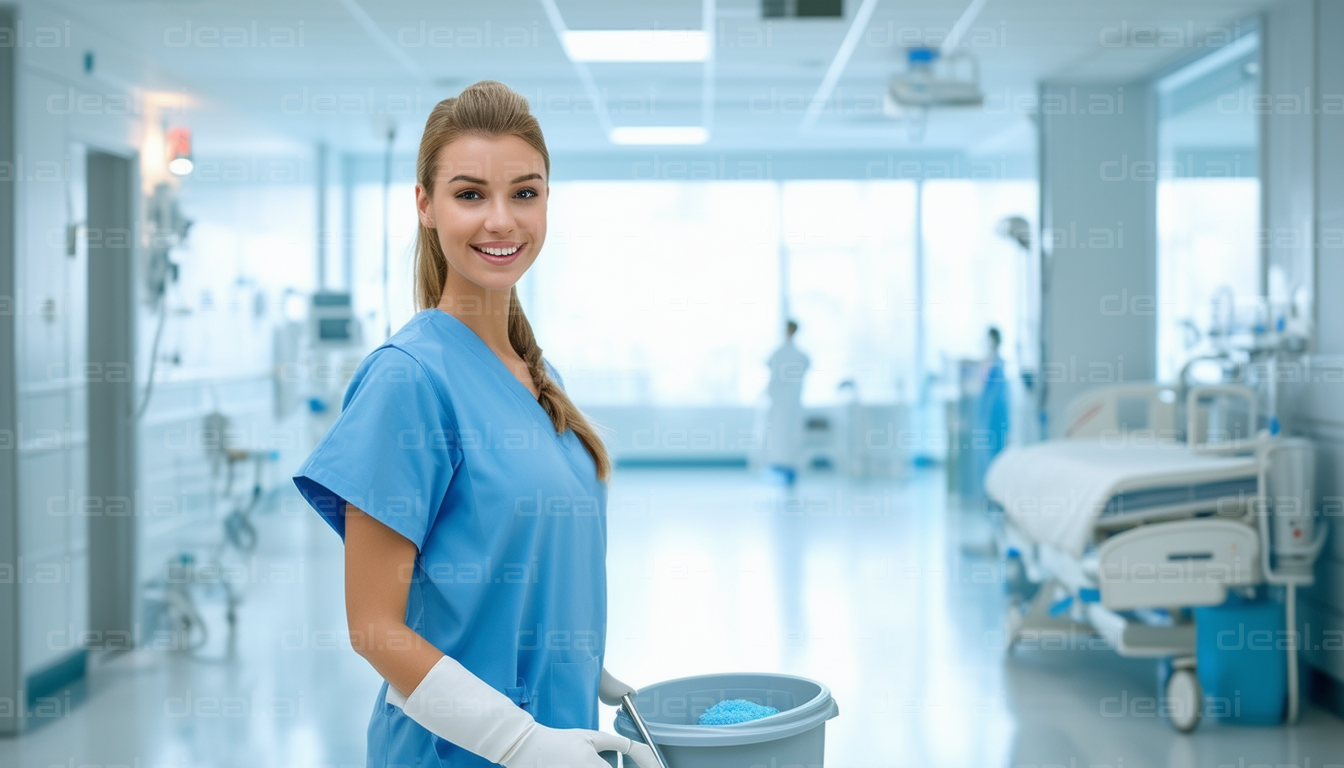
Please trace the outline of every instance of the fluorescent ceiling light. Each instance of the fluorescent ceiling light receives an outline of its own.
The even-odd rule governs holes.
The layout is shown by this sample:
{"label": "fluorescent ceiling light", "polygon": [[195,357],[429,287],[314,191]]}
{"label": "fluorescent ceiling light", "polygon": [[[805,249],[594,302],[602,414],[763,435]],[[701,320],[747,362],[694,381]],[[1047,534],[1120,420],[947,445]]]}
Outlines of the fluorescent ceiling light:
{"label": "fluorescent ceiling light", "polygon": [[679,145],[702,144],[708,142],[709,134],[707,129],[701,126],[629,126],[613,128],[609,134],[610,141],[615,144],[638,145],[675,144]]}
{"label": "fluorescent ceiling light", "polygon": [[703,62],[709,57],[709,41],[705,30],[568,30],[563,32],[562,41],[569,59],[576,62]]}

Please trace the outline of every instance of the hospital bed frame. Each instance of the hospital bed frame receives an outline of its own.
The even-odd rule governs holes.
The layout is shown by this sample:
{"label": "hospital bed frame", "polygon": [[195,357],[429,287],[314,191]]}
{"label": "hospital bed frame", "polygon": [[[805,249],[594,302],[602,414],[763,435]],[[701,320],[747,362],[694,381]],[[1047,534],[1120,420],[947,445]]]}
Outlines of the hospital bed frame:
{"label": "hospital bed frame", "polygon": [[[1188,733],[1199,724],[1203,697],[1195,671],[1195,623],[1184,608],[1222,605],[1230,590],[1264,584],[1285,586],[1286,627],[1295,632],[1296,587],[1312,584],[1312,565],[1324,542],[1325,527],[1299,544],[1275,540],[1309,531],[1313,512],[1308,501],[1295,505],[1275,504],[1276,500],[1304,495],[1301,488],[1275,488],[1280,478],[1271,477],[1280,451],[1306,451],[1298,460],[1310,463],[1310,444],[1300,439],[1283,439],[1262,433],[1251,439],[1232,440],[1219,444],[1202,442],[1207,418],[1199,403],[1212,397],[1243,398],[1249,405],[1251,425],[1256,424],[1255,394],[1244,386],[1191,387],[1186,401],[1186,445],[1195,452],[1222,455],[1255,455],[1257,468],[1253,496],[1197,500],[1165,510],[1175,520],[1140,523],[1122,531],[1124,519],[1097,518],[1096,530],[1111,534],[1079,558],[1043,542],[1035,542],[1005,516],[998,544],[1009,566],[1009,584],[1017,583],[1021,602],[1008,610],[1007,635],[1009,651],[1030,637],[1099,636],[1122,657],[1170,658],[1173,670],[1166,683],[1166,694],[1179,705],[1170,708],[1174,727]],[[1119,403],[1125,398],[1147,398],[1150,410],[1143,428],[1167,429],[1176,421],[1170,386],[1142,385],[1110,388],[1070,406],[1067,412],[1072,435],[1097,438],[1109,430],[1124,431]],[[1288,650],[1288,721],[1295,721],[1298,707],[1296,642]],[[1217,517],[1193,517],[1212,508],[1219,513]]]}

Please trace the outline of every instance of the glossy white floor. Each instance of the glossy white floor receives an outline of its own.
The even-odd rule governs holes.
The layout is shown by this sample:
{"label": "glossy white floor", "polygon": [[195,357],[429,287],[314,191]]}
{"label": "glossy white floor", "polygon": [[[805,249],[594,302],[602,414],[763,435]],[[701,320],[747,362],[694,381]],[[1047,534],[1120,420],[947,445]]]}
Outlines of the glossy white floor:
{"label": "glossy white floor", "polygon": [[[827,767],[881,766],[1064,766],[1321,766],[1344,761],[1344,723],[1309,705],[1295,728],[1247,728],[1207,722],[1192,736],[1179,736],[1138,702],[1155,694],[1154,665],[1093,649],[1003,651],[1000,632],[1003,599],[997,566],[982,553],[989,532],[984,514],[949,507],[942,474],[931,471],[901,482],[857,482],[809,478],[790,496],[741,471],[620,471],[610,501],[610,612],[608,667],[633,684],[719,671],[780,671],[812,677],[830,685],[842,713],[827,726]],[[364,731],[378,679],[344,641],[339,539],[292,495],[259,522],[263,545],[232,574],[246,574],[248,593],[231,651],[222,634],[222,616],[212,613],[216,638],[198,655],[149,650],[115,656],[93,666],[82,701],[16,739],[0,740],[0,765],[5,768],[351,766],[363,765]],[[603,727],[610,729],[612,710],[604,708]]]}

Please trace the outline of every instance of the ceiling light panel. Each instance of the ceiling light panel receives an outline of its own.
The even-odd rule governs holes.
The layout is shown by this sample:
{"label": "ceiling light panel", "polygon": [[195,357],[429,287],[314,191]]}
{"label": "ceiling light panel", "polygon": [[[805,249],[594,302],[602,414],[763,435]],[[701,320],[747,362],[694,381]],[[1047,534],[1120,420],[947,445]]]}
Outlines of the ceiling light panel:
{"label": "ceiling light panel", "polygon": [[709,56],[709,38],[703,30],[661,30],[568,30],[563,33],[563,43],[570,60],[578,62],[704,62]]}

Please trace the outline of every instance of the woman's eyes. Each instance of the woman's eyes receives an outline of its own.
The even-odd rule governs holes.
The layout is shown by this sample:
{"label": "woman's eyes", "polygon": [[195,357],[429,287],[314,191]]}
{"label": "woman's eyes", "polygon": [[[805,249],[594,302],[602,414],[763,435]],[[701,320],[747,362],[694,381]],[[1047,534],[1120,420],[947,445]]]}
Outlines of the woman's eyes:
{"label": "woman's eyes", "polygon": [[[465,190],[457,195],[457,198],[467,200],[476,200],[483,199],[479,192],[475,190]],[[515,195],[516,197],[520,196],[524,199],[530,199],[538,196],[538,193],[533,188],[521,188]]]}

